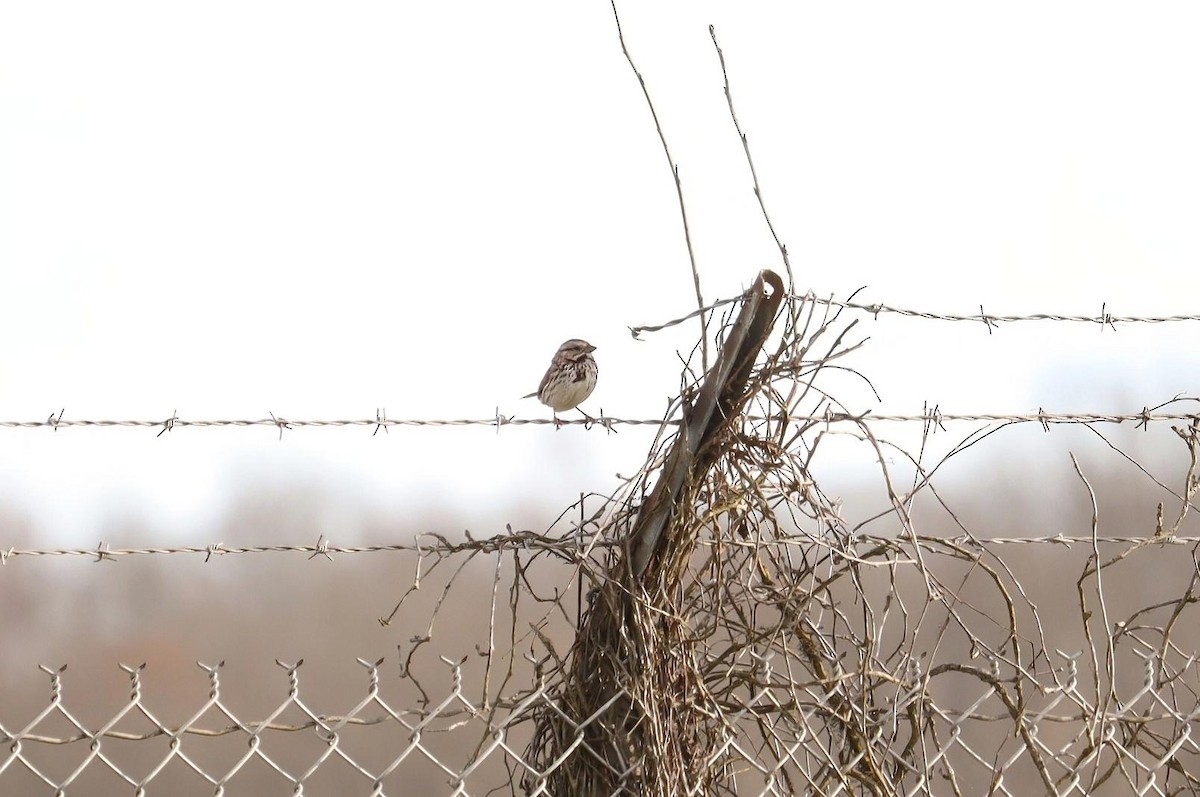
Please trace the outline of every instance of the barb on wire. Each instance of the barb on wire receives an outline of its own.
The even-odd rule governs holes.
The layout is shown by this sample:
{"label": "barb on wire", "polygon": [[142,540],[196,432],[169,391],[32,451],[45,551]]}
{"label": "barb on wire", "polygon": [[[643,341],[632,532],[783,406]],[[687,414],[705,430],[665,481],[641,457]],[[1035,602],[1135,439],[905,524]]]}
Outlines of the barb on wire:
{"label": "barb on wire", "polygon": [[105,561],[115,562],[116,560],[110,548],[101,539],[96,548],[89,552],[96,557],[95,562],[97,563]]}
{"label": "barb on wire", "polygon": [[[982,303],[980,305],[980,313],[979,318],[984,324],[989,336],[992,335],[994,330],[998,329],[996,321],[986,314]],[[876,319],[881,311],[880,307],[876,306],[873,310],[873,314]]]}
{"label": "barb on wire", "polygon": [[173,410],[172,416],[161,423],[163,427],[156,436],[156,438],[161,436],[165,433],[173,430],[175,424],[178,419],[178,415],[177,410]]}
{"label": "barb on wire", "polygon": [[273,412],[269,412],[272,424],[278,428],[279,432],[279,439],[282,440],[284,430],[290,430],[294,427],[291,426],[289,421],[276,417]]}
{"label": "barb on wire", "polygon": [[319,556],[323,556],[327,560],[331,562],[334,561],[330,551],[331,545],[323,534],[319,536],[313,552],[309,555],[308,559],[311,560]]}

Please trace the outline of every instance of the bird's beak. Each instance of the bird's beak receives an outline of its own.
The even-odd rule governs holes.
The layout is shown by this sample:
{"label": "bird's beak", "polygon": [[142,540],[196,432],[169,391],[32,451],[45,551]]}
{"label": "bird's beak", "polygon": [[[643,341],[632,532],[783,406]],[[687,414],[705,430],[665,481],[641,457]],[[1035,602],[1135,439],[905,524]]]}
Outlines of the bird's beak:
{"label": "bird's beak", "polygon": [[588,353],[594,352],[597,348],[593,345],[589,344],[587,350]]}

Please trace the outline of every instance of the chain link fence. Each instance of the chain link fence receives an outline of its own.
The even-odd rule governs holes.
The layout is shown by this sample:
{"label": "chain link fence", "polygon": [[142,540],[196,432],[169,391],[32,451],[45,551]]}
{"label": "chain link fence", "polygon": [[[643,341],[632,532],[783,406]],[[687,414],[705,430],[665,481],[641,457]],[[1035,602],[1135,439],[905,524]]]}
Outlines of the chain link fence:
{"label": "chain link fence", "polygon": [[[898,653],[890,670],[872,672],[877,652],[838,648],[834,625],[809,617],[826,670],[822,680],[797,676],[799,648],[766,643],[745,650],[736,690],[719,703],[720,721],[696,766],[726,773],[718,793],[760,795],[879,793],[865,773],[887,782],[888,793],[909,795],[996,794],[1194,794],[1199,789],[1200,743],[1193,732],[1200,708],[1194,639],[1196,590],[1195,538],[1103,544],[1106,576],[1151,572],[1159,582],[1187,584],[1172,600],[1089,600],[1074,624],[1039,629],[1033,602],[988,609],[986,594],[922,600],[915,558],[893,539],[861,539],[853,550],[866,556],[878,545],[894,549],[888,567],[865,570],[856,615],[876,618],[875,644]],[[278,662],[278,677],[252,685],[270,707],[253,715],[235,702],[221,664],[199,664],[194,678],[171,686],[191,704],[181,720],[168,722],[148,694],[157,674],[140,666],[122,666],[129,689],[112,714],[90,723],[73,712],[71,698],[93,687],[72,679],[68,668],[45,668],[44,707],[28,720],[0,716],[0,791],[6,794],[428,794],[463,795],[572,793],[551,788],[556,774],[577,758],[607,766],[619,793],[637,793],[619,785],[648,763],[643,759],[614,764],[596,740],[619,729],[630,693],[618,690],[588,717],[567,714],[546,662],[517,658],[513,680],[499,690],[473,662],[445,660],[426,668],[415,700],[403,657],[360,662],[357,697],[349,706],[314,703],[302,662]],[[988,542],[919,541],[934,582],[963,584],[971,568],[999,594],[1038,591],[1038,561],[1051,546],[1094,571],[1090,545],[1045,542],[1021,545],[1017,563],[1006,567]],[[568,742],[552,761],[531,750],[532,726],[553,711]],[[1041,588],[1048,602],[1079,602],[1074,574]],[[909,612],[910,635],[893,626],[897,604],[918,595]],[[1095,647],[1056,651],[1090,627]],[[511,653],[500,642],[482,658],[497,664]],[[738,664],[714,656],[704,663],[709,673]],[[900,637],[931,638],[926,646],[908,647]],[[535,627],[547,636],[563,633],[544,620]],[[487,555],[509,559],[524,547]],[[409,649],[436,644],[417,638]],[[1083,590],[1100,597],[1096,583]]]}

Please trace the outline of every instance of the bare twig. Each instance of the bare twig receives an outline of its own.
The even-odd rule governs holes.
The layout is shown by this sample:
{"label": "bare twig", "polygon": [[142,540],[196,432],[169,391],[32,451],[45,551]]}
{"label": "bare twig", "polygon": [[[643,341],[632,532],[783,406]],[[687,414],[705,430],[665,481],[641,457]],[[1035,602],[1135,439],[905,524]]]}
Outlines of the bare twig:
{"label": "bare twig", "polygon": [[[679,168],[672,156],[660,121],[644,78],[635,63],[628,49],[621,26],[615,0],[611,0],[612,9],[622,50],[641,88],[651,114],[674,181],[683,227],[697,305],[703,312],[705,305],[702,294],[698,269],[691,236]],[[708,366],[708,327],[707,314],[700,311],[701,343],[702,366],[705,370]]]}

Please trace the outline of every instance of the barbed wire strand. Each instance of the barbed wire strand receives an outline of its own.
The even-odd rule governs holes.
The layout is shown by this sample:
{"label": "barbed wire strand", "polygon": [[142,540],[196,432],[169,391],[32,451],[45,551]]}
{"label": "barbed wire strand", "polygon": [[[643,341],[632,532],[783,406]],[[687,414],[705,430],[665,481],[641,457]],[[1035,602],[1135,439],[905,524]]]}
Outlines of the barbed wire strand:
{"label": "barbed wire strand", "polygon": [[[322,537],[312,544],[232,545],[221,542],[204,545],[113,547],[101,540],[95,548],[16,548],[0,549],[0,567],[19,557],[79,557],[92,558],[95,562],[114,561],[126,557],[188,555],[203,555],[207,563],[215,557],[244,554],[306,554],[310,560],[322,557],[331,561],[334,554],[416,553],[423,556],[468,553],[504,553],[512,551],[553,552],[571,561],[579,560],[581,550],[613,548],[619,544],[615,541],[591,539],[586,536],[551,537],[531,532],[521,532],[453,543],[441,535],[421,535],[437,537],[433,544],[417,539],[404,543],[357,545],[334,545]],[[1062,546],[1102,544],[1174,546],[1192,546],[1200,544],[1200,536],[1135,537],[1125,536],[1098,538],[1058,534],[1050,536],[962,538],[947,541],[980,546],[1023,545],[1055,545]],[[896,538],[877,535],[861,535],[854,540],[865,545],[894,543]]]}
{"label": "barbed wire strand", "polygon": [[[556,420],[545,418],[500,417],[452,419],[390,419],[384,418],[296,419],[274,416],[255,419],[184,419],[176,416],[166,419],[71,419],[60,414],[38,421],[0,420],[0,428],[14,429],[61,428],[159,428],[159,434],[179,428],[213,428],[276,427],[281,431],[302,428],[375,427],[375,431],[392,427],[431,427],[578,426],[610,430],[614,426],[676,426],[679,420],[622,418],[605,416],[591,419]],[[937,426],[950,422],[1038,423],[1048,426],[1053,424],[1132,423],[1144,426],[1154,422],[1190,421],[1200,417],[1200,412],[1156,412],[1146,408],[1136,413],[1069,412],[987,413],[982,412],[952,413],[936,411],[912,414],[874,412],[852,413],[832,411],[820,414],[777,416],[747,416],[750,421],[775,421],[860,424],[875,422],[931,424]],[[1200,401],[1200,398],[1178,397],[1174,400]]]}
{"label": "barbed wire strand", "polygon": [[[1088,315],[1046,312],[1023,314],[995,314],[985,312],[981,303],[979,313],[965,315],[942,313],[878,303],[866,303],[823,298],[810,291],[806,294],[791,294],[786,298],[792,302],[808,302],[870,314],[877,319],[880,315],[889,314],[935,321],[984,323],[990,333],[998,324],[1037,321],[1087,323],[1114,329],[1116,324],[1153,324],[1200,321],[1200,314],[1155,316],[1117,315],[1108,312],[1107,303],[1103,303],[1099,315]],[[628,327],[634,338],[639,338],[642,333],[657,332],[683,323],[695,317],[742,300],[740,296],[721,299],[688,314],[659,324],[651,324]]]}

